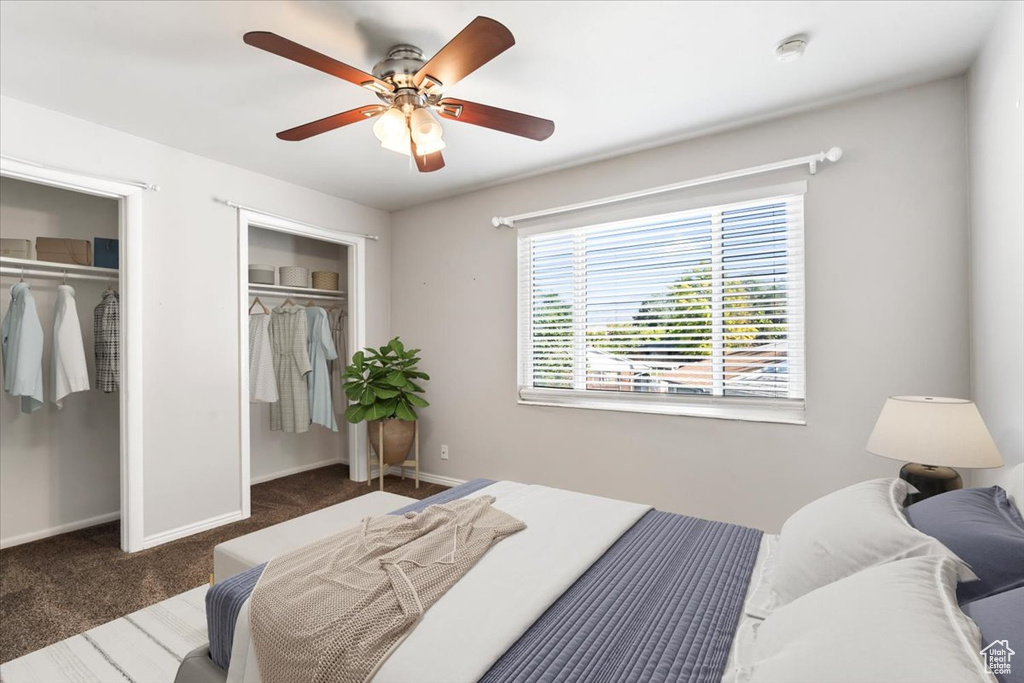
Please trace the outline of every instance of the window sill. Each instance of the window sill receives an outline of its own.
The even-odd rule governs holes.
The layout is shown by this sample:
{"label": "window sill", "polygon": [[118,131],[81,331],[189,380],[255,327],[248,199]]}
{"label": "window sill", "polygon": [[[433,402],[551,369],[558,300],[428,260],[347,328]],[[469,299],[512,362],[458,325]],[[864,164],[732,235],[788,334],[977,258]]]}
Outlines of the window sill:
{"label": "window sill", "polygon": [[660,396],[634,394],[630,395],[594,396],[595,392],[578,392],[563,390],[525,389],[520,389],[518,404],[523,405],[570,408],[694,417],[796,425],[806,425],[804,401],[795,399],[715,398],[694,399],[686,397],[679,397],[667,400]]}

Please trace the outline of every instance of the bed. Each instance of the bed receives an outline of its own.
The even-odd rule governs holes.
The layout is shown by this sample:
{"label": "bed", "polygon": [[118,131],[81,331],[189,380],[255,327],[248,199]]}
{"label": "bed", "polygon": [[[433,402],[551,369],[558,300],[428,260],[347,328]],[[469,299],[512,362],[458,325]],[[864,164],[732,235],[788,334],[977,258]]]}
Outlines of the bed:
{"label": "bed", "polygon": [[[758,651],[758,629],[773,610],[773,577],[778,561],[780,537],[744,527],[654,510],[647,506],[539,486],[479,479],[392,511],[398,515],[461,499],[492,496],[495,506],[524,521],[527,529],[497,544],[432,607],[371,677],[377,683],[601,681],[690,681],[696,683],[742,683],[758,679],[754,662],[771,658]],[[207,597],[211,644],[186,657],[175,683],[260,683],[261,677],[249,627],[249,596],[265,567],[258,564],[214,585]],[[943,573],[954,590],[959,580],[969,580],[969,571],[953,568],[952,553],[930,539],[911,555],[929,556],[906,561],[904,571]],[[938,672],[951,673],[960,665],[985,682],[988,674],[961,653],[956,661],[936,663]],[[896,479],[857,494],[887,499],[904,491]],[[792,628],[785,616],[796,608],[780,609],[767,631],[769,637]],[[842,590],[806,590],[826,597],[846,610]],[[898,534],[920,534],[901,517],[893,542],[908,545]],[[820,509],[804,514],[804,524],[830,515]],[[974,626],[966,621],[950,626],[950,632]],[[849,670],[835,680],[856,680]],[[794,523],[790,535],[798,539],[800,523]],[[785,678],[788,664],[783,655],[780,670]],[[889,581],[877,571],[872,580]],[[807,680],[829,680],[817,673]],[[859,558],[867,565],[880,563]]]}

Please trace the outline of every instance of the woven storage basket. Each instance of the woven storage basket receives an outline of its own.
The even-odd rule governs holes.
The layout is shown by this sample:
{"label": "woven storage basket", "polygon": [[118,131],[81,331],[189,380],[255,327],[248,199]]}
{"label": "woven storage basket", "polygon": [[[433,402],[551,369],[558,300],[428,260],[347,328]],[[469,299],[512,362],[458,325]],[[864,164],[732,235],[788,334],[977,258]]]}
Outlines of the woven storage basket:
{"label": "woven storage basket", "polygon": [[337,291],[339,288],[339,280],[340,276],[338,272],[322,271],[314,271],[312,274],[312,285],[314,289],[330,290]]}
{"label": "woven storage basket", "polygon": [[279,267],[279,278],[281,286],[302,287],[309,288],[309,273],[308,268],[292,266]]}
{"label": "woven storage basket", "polygon": [[24,259],[30,259],[31,244],[31,240],[8,238],[0,238],[0,256]]}
{"label": "woven storage basket", "polygon": [[248,273],[248,278],[250,283],[275,285],[275,269],[273,266],[261,264],[249,264]]}

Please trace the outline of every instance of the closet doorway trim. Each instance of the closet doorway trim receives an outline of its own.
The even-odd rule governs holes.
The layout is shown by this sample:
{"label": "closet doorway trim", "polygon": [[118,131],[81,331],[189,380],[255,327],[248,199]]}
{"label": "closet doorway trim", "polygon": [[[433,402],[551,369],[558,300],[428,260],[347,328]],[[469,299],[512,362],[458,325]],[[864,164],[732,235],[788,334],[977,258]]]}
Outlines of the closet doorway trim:
{"label": "closet doorway trim", "polygon": [[[354,350],[366,347],[366,258],[367,236],[333,230],[274,214],[266,214],[246,208],[237,208],[238,252],[238,301],[239,381],[238,392],[240,413],[239,434],[241,447],[240,462],[241,505],[243,519],[251,515],[251,462],[249,384],[248,312],[249,298],[248,288],[249,228],[253,227],[315,239],[348,247],[348,275],[346,297],[348,308],[348,348]],[[366,469],[366,440],[361,426],[350,425],[348,432],[348,462],[351,480],[366,481],[369,475]]]}
{"label": "closet doorway trim", "polygon": [[142,257],[142,187],[118,181],[57,168],[50,168],[21,160],[4,157],[0,159],[0,176],[118,200],[120,253],[121,336],[120,345],[122,380],[119,394],[120,416],[120,490],[121,548],[128,553],[144,549],[143,408],[143,363],[142,315],[143,305]]}

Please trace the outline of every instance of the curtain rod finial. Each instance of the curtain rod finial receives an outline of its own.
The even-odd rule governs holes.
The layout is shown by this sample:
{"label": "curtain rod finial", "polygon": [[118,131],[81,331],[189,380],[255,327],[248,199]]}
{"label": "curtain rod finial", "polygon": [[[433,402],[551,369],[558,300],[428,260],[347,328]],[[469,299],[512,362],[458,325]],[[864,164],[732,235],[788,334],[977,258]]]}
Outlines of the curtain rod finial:
{"label": "curtain rod finial", "polygon": [[514,226],[505,218],[496,216],[491,219],[492,224],[495,228],[508,227],[510,228]]}
{"label": "curtain rod finial", "polygon": [[843,150],[839,147],[831,147],[825,154],[825,158],[832,162],[836,162],[840,160],[843,154]]}

